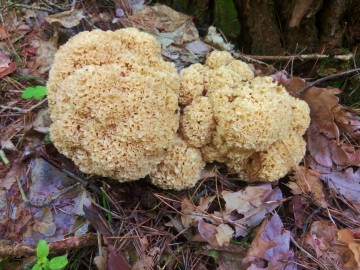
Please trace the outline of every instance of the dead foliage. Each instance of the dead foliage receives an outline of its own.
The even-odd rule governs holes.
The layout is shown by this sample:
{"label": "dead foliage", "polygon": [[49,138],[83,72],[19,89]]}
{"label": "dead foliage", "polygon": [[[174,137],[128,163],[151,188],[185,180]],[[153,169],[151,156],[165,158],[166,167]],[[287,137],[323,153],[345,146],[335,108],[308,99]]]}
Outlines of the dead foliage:
{"label": "dead foliage", "polygon": [[[79,258],[78,267],[85,266],[89,269],[238,269],[298,269],[304,268],[343,269],[359,269],[360,265],[360,117],[359,110],[342,105],[339,101],[340,89],[313,86],[302,93],[298,94],[308,84],[301,77],[290,77],[281,72],[272,76],[295,97],[305,100],[310,106],[312,123],[306,134],[307,154],[303,162],[286,178],[275,184],[256,184],[246,185],[220,167],[211,167],[202,173],[203,179],[195,188],[180,192],[172,192],[156,189],[144,179],[135,183],[122,184],[94,176],[84,175],[68,160],[58,153],[47,137],[50,120],[46,110],[47,100],[21,99],[21,93],[28,86],[45,84],[54,54],[59,46],[77,32],[97,28],[106,30],[129,26],[135,26],[156,36],[163,46],[163,56],[176,63],[179,69],[192,63],[201,62],[212,47],[217,46],[200,38],[191,17],[178,13],[166,6],[148,6],[142,1],[28,1],[24,4],[6,2],[0,9],[5,12],[0,25],[0,180],[0,237],[3,241],[0,247],[0,257],[9,259],[5,267],[23,269],[27,261],[17,262],[13,258],[34,256],[34,247],[40,238],[50,243],[50,250],[55,254],[69,253],[69,259]],[[211,40],[218,40],[223,48],[232,48],[215,29]],[[257,70],[258,74],[271,72],[275,69],[269,65]]]}

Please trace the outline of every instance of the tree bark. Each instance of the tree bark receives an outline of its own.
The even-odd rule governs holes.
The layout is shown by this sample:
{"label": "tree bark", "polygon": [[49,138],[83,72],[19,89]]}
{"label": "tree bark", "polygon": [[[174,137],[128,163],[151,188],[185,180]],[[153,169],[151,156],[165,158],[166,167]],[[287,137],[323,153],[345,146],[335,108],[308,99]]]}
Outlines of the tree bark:
{"label": "tree bark", "polygon": [[[291,0],[287,1],[281,0],[157,0],[179,11],[192,15],[201,32],[205,34],[208,26],[214,25],[224,32],[231,41],[236,43],[243,52],[252,54],[275,55],[306,53],[339,53],[345,47],[354,51],[360,42],[360,0]],[[233,16],[236,11],[238,22],[234,23]]]}

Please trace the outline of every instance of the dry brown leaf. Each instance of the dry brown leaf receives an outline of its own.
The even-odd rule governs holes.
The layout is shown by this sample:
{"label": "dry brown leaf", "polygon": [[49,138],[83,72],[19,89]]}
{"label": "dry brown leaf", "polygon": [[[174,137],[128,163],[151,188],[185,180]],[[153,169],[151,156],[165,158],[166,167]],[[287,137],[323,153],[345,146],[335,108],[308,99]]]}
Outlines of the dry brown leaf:
{"label": "dry brown leaf", "polygon": [[352,242],[353,236],[351,230],[347,229],[340,230],[338,231],[335,225],[330,222],[325,220],[313,222],[310,227],[310,231],[304,236],[304,243],[309,247],[316,252],[317,257],[322,259],[325,264],[334,265],[338,265],[339,269],[347,270],[350,269],[354,270],[358,269],[359,263],[356,256],[359,256],[359,244],[353,241]]}
{"label": "dry brown leaf", "polygon": [[277,81],[283,86],[284,86],[289,93],[290,94],[295,97],[299,98],[297,91],[301,89],[305,86],[306,81],[303,79],[299,77],[294,77],[288,78],[287,74],[286,74],[283,72],[278,72],[270,76]]}
{"label": "dry brown leaf", "polygon": [[216,197],[214,196],[209,196],[207,197],[202,197],[201,196],[200,201],[198,206],[195,206],[191,201],[186,198],[184,198],[181,204],[181,214],[182,212],[181,218],[183,226],[186,228],[191,227],[189,226],[194,225],[200,220],[201,220],[211,203]]}
{"label": "dry brown leaf", "polygon": [[[279,216],[276,214],[268,219],[264,220],[259,229],[243,262],[243,263],[251,265],[248,269],[296,269],[295,265],[291,263],[294,259],[294,255],[290,248],[290,232],[284,229],[282,222]],[[256,264],[264,260],[267,267],[263,267]]]}
{"label": "dry brown leaf", "polygon": [[52,212],[51,209],[47,208],[48,207],[44,207],[38,212],[41,213],[41,220],[36,219],[33,226],[33,230],[42,234],[46,236],[47,237],[54,236],[56,232],[57,227],[55,223],[54,222],[54,217]]}
{"label": "dry brown leaf", "polygon": [[186,49],[188,49],[192,54],[203,55],[209,52],[211,47],[202,41],[200,40],[196,40],[191,42],[187,44],[186,45]]}
{"label": "dry brown leaf", "polygon": [[145,270],[154,269],[154,263],[155,259],[160,252],[160,248],[159,247],[155,247],[151,249],[147,255],[141,256],[142,257],[138,259],[132,267],[131,269],[134,270]]}
{"label": "dry brown leaf", "polygon": [[6,52],[1,49],[0,50],[0,70],[3,69],[4,69],[8,68],[11,62],[10,57],[10,55]]}
{"label": "dry brown leaf", "polygon": [[221,217],[226,221],[235,226],[236,233],[235,236],[244,236],[248,234],[253,227],[259,224],[264,219],[266,214],[272,211],[282,203],[282,194],[279,188],[272,189],[271,183],[267,183],[256,186],[248,186],[243,190],[236,192],[223,191],[221,194],[225,202],[225,213],[218,213],[217,215]]}
{"label": "dry brown leaf", "polygon": [[334,120],[336,124],[339,128],[341,132],[346,132],[350,138],[356,139],[360,139],[360,121],[358,117],[359,113],[343,106],[342,105],[338,105],[333,108],[332,112],[334,116]]}
{"label": "dry brown leaf", "polygon": [[338,166],[347,167],[345,166],[360,165],[360,150],[353,146],[348,144],[342,143],[337,143],[337,140],[326,137],[320,130],[316,122],[312,122],[306,133],[307,144],[307,148],[310,154],[318,164],[328,168],[333,168],[336,170]]}
{"label": "dry brown leaf", "polygon": [[335,225],[328,221],[324,220],[320,221],[316,221],[311,224],[310,231],[306,236],[305,239],[305,243],[310,246],[311,246],[313,250],[315,250],[318,257],[324,256],[324,253],[328,251],[331,247],[332,243],[336,237],[337,229]]}
{"label": "dry brown leaf", "polygon": [[43,74],[48,71],[49,71],[52,65],[56,51],[58,50],[57,47],[57,41],[56,39],[50,40],[49,41],[38,38],[39,39],[33,39],[30,43],[33,48],[37,50],[36,51],[35,66],[32,68],[38,69],[36,70],[39,74]]}
{"label": "dry brown leaf", "polygon": [[[80,211],[84,206],[90,204],[89,193],[83,190],[79,186],[69,191],[64,195],[51,201],[51,207],[42,205],[46,199],[47,200],[65,188],[73,184],[74,181],[42,159],[35,159],[31,161],[32,166],[26,178],[22,173],[27,170],[23,168],[11,170],[3,184],[6,189],[0,191],[1,202],[0,215],[2,222],[0,222],[0,238],[19,242],[32,243],[36,243],[38,239],[46,237],[47,242],[52,242],[64,238],[64,235],[72,233],[85,223]],[[21,179],[23,186],[28,185],[26,192],[27,199],[31,201],[31,204],[25,204],[18,187],[16,179]],[[86,224],[77,233],[82,234],[87,232]],[[37,207],[33,206],[37,204]]]}
{"label": "dry brown leaf", "polygon": [[320,178],[327,183],[329,188],[334,190],[337,194],[341,195],[352,204],[357,211],[360,212],[360,169],[356,168],[351,168],[351,167],[342,171],[326,174],[322,174]]}
{"label": "dry brown leaf", "polygon": [[98,270],[107,270],[108,251],[108,249],[104,247],[102,247],[101,250],[101,255],[95,256],[93,261],[96,266]]}
{"label": "dry brown leaf", "polygon": [[320,179],[321,174],[316,171],[300,166],[298,170],[296,171],[295,175],[290,178],[294,181],[287,184],[291,189],[293,194],[301,195],[304,194],[309,194],[314,201],[314,203],[320,207],[326,208],[328,205],[326,201],[325,196],[323,184]]}
{"label": "dry brown leaf", "polygon": [[307,221],[309,215],[306,211],[306,206],[303,201],[304,196],[302,195],[295,195],[291,198],[290,205],[290,212],[293,213],[295,223],[296,227],[302,229]]}
{"label": "dry brown leaf", "polygon": [[0,40],[5,39],[9,37],[9,34],[7,30],[5,29],[7,28],[4,28],[3,24],[0,24]]}
{"label": "dry brown leaf", "polygon": [[17,149],[15,145],[14,145],[10,139],[2,140],[0,138],[0,145],[2,149],[10,151],[17,151]]}
{"label": "dry brown leaf", "polygon": [[141,29],[154,35],[163,46],[168,46],[171,44],[181,45],[185,43],[193,41],[199,38],[198,32],[190,16],[184,14],[176,11],[164,5],[157,4],[153,6],[144,6],[143,8],[139,9],[136,15],[130,16],[125,19],[119,19],[125,26],[133,26]]}
{"label": "dry brown leaf", "polygon": [[6,67],[0,68],[0,78],[2,78],[10,74],[16,70],[17,68],[17,64],[14,62],[11,63],[7,66],[9,67]]}
{"label": "dry brown leaf", "polygon": [[106,269],[111,270],[119,270],[117,269],[126,270],[130,270],[132,269],[130,265],[128,264],[121,251],[117,253],[116,252],[114,247],[110,246],[109,245],[108,251],[109,249],[108,263],[107,261],[108,268]]}
{"label": "dry brown leaf", "polygon": [[53,23],[58,23],[66,28],[71,28],[76,26],[80,23],[81,19],[85,18],[83,10],[78,10],[74,9],[74,10],[67,11],[59,13],[45,17],[45,19],[48,23],[52,24]]}
{"label": "dry brown leaf", "polygon": [[338,230],[337,234],[337,238],[339,242],[346,244],[348,244],[354,242],[354,238],[352,232],[348,229],[347,228],[345,229]]}
{"label": "dry brown leaf", "polygon": [[354,255],[354,259],[356,262],[358,267],[360,268],[360,244],[355,242],[351,242],[353,243],[349,243],[349,245],[348,245],[350,250],[351,250]]}
{"label": "dry brown leaf", "polygon": [[221,224],[217,226],[206,222],[202,219],[198,222],[198,229],[199,233],[203,239],[213,246],[226,246],[229,244],[232,237],[234,233],[234,231],[229,225],[225,224]]}

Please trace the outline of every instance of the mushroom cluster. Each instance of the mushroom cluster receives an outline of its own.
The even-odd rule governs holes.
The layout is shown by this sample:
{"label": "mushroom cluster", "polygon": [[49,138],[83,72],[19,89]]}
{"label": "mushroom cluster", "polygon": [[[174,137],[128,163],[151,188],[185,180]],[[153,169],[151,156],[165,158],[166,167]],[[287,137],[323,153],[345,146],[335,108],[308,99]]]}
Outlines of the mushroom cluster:
{"label": "mushroom cluster", "polygon": [[70,39],[65,45],[61,46],[56,54],[47,85],[52,123],[50,130],[52,140],[59,151],[74,161],[81,171],[125,181],[135,180],[146,176],[163,160],[168,149],[174,141],[179,124],[178,92],[180,83],[178,75],[174,64],[164,61],[161,56],[161,48],[155,38],[134,28],[120,29],[116,32],[96,30],[89,32],[83,32]]}
{"label": "mushroom cluster", "polygon": [[274,181],[286,175],[292,166],[297,165],[302,159],[305,153],[306,144],[302,137],[310,123],[309,108],[305,102],[289,95],[285,88],[281,86],[270,77],[255,77],[249,65],[239,60],[235,60],[228,52],[213,51],[208,57],[204,66],[196,64],[181,71],[180,102],[185,108],[181,118],[180,133],[188,144],[201,149],[203,159],[207,162],[217,161],[226,164],[230,171],[239,174],[242,180],[253,181]]}
{"label": "mushroom cluster", "polygon": [[162,59],[160,46],[153,36],[128,27],[114,32],[97,30],[79,33],[59,49],[49,76],[48,87],[49,101],[52,123],[50,131],[52,140],[59,151],[74,161],[83,172],[96,174],[124,181],[132,181],[149,175],[152,183],[162,188],[180,190],[194,186],[206,162],[223,162],[231,172],[239,174],[244,181],[275,181],[282,177],[304,157],[305,143],[302,137],[310,122],[308,105],[303,101],[292,97],[270,77],[256,77],[249,65],[232,57],[228,52],[214,51],[208,57],[204,65],[196,64],[184,69],[178,74],[174,65]]}

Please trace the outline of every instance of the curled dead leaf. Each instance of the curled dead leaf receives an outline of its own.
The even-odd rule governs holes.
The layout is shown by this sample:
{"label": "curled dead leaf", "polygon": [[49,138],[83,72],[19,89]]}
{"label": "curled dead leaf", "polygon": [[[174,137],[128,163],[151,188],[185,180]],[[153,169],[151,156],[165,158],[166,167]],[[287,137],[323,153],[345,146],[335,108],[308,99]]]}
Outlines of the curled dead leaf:
{"label": "curled dead leaf", "polygon": [[202,219],[198,222],[198,230],[202,238],[210,244],[210,245],[215,246],[226,246],[229,244],[232,237],[234,233],[234,231],[229,225],[225,224],[221,224],[217,226],[206,222]]}
{"label": "curled dead leaf", "polygon": [[326,174],[322,174],[320,178],[327,183],[329,188],[333,190],[338,194],[341,195],[349,201],[358,212],[360,212],[360,169],[356,168],[351,168],[351,167],[341,171]]}
{"label": "curled dead leaf", "polygon": [[85,18],[83,10],[78,10],[74,9],[74,10],[67,11],[47,16],[45,19],[48,23],[52,24],[53,23],[58,23],[64,27],[67,28],[71,28],[78,25],[80,23],[81,19]]}
{"label": "curled dead leaf", "polygon": [[304,166],[300,166],[298,170],[296,171],[295,175],[290,178],[294,181],[287,184],[291,189],[293,194],[297,194],[299,195],[306,194],[310,195],[316,205],[320,207],[326,208],[328,205],[326,199],[324,187],[322,182],[320,179],[321,174],[316,171],[309,169],[305,168]]}
{"label": "curled dead leaf", "polygon": [[294,255],[290,248],[290,232],[284,229],[282,222],[279,216],[276,214],[270,218],[264,220],[251,244],[251,246],[247,253],[247,255],[242,262],[251,266],[246,269],[263,269],[265,268],[257,265],[260,258],[260,261],[265,259],[267,267],[265,269],[296,269],[296,266],[292,262],[294,259]]}
{"label": "curled dead leaf", "polygon": [[279,188],[272,189],[271,183],[254,186],[248,186],[243,190],[236,192],[223,191],[221,194],[225,202],[225,213],[218,213],[218,216],[222,217],[226,221],[235,226],[235,237],[244,236],[248,234],[253,227],[261,223],[267,213],[269,213],[281,204],[282,200],[282,194]]}
{"label": "curled dead leaf", "polygon": [[137,14],[120,20],[122,24],[139,28],[154,35],[163,46],[168,46],[171,44],[181,45],[188,42],[196,40],[199,38],[198,32],[190,16],[176,11],[164,5],[157,4],[153,6],[141,6],[141,8],[137,10]]}

